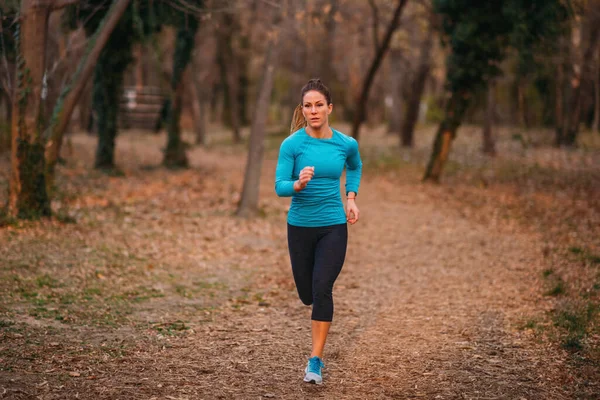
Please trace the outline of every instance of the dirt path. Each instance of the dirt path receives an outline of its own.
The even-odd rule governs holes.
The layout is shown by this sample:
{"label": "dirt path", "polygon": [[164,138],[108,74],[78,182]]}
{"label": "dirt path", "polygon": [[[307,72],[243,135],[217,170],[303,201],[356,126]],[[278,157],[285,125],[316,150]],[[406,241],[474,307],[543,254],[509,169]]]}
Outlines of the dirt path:
{"label": "dirt path", "polygon": [[[335,317],[325,356],[325,385],[319,387],[303,384],[300,378],[310,349],[309,310],[297,299],[290,272],[285,243],[285,199],[274,199],[271,185],[274,163],[271,159],[264,169],[263,198],[267,198],[268,216],[253,224],[213,213],[201,215],[206,225],[202,235],[229,236],[228,249],[219,264],[201,260],[193,245],[185,247],[200,227],[182,222],[178,229],[169,229],[165,239],[181,245],[179,251],[186,254],[186,280],[209,272],[228,282],[231,291],[242,286],[247,293],[260,295],[259,299],[235,301],[214,299],[214,317],[205,320],[188,315],[191,328],[186,334],[172,337],[122,329],[113,331],[79,327],[72,329],[57,327],[53,340],[62,335],[71,336],[70,345],[95,336],[104,337],[89,349],[69,352],[68,366],[52,364],[52,345],[46,345],[45,359],[31,369],[0,374],[4,397],[54,399],[69,397],[103,399],[207,399],[310,398],[351,399],[569,399],[568,382],[563,381],[564,358],[517,326],[537,311],[539,296],[540,249],[534,238],[479,225],[435,201],[435,190],[417,184],[392,182],[384,177],[365,176],[360,193],[361,222],[351,228],[347,261],[334,290]],[[229,187],[240,187],[242,162],[237,155],[193,150],[194,171],[162,176],[163,192],[181,198],[179,189],[200,171],[210,171],[211,179]],[[182,302],[174,303],[165,299],[154,300],[135,317],[181,312]],[[129,343],[124,356],[108,360],[95,351],[108,341]],[[202,211],[201,197],[181,199],[169,216]],[[146,187],[150,182],[128,177],[126,182],[113,181],[106,189],[109,194],[124,188]],[[85,371],[82,376],[65,376],[65,370]],[[220,217],[223,231],[210,229]],[[236,262],[251,269],[250,273],[240,272]]]}

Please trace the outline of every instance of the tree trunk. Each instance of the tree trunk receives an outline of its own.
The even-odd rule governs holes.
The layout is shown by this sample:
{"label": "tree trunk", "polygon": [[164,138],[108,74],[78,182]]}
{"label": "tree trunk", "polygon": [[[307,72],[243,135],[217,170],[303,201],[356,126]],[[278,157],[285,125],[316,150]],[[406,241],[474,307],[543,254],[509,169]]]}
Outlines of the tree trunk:
{"label": "tree trunk", "polygon": [[255,107],[251,129],[248,155],[241,198],[236,214],[242,217],[248,217],[256,214],[258,210],[258,206],[260,182],[264,150],[264,142],[266,131],[266,125],[270,100],[272,91],[277,60],[278,44],[279,46],[278,30],[274,30],[267,45],[267,51],[264,62],[263,75]]}
{"label": "tree trunk", "polygon": [[224,18],[223,25],[219,33],[218,44],[218,61],[221,74],[222,84],[224,88],[225,104],[225,112],[226,122],[231,126],[233,133],[233,139],[235,143],[241,143],[240,122],[239,91],[239,81],[240,77],[236,57],[233,51],[233,36],[237,29],[236,22],[231,14],[227,13],[222,17]]}
{"label": "tree trunk", "polygon": [[[336,24],[335,16],[338,10],[338,0],[332,0],[327,2],[330,8],[326,17],[324,25],[325,31],[325,37],[321,46],[321,76],[324,83],[332,89],[336,83],[336,79],[334,67],[336,54],[335,39],[337,23]],[[295,59],[294,66],[299,64]]]}
{"label": "tree trunk", "polygon": [[519,124],[522,128],[526,130],[529,128],[528,117],[527,118],[528,113],[528,109],[526,100],[525,95],[525,88],[527,84],[524,78],[520,77],[522,78],[518,78],[517,86],[518,106],[518,114]]}
{"label": "tree trunk", "polygon": [[[239,68],[238,75],[238,103],[239,115],[238,119],[240,126],[246,126],[249,124],[248,113],[248,101],[250,85],[250,53],[251,55],[250,41],[249,37],[243,36],[240,40],[242,48],[241,53],[238,57],[238,64]],[[206,108],[205,105],[202,106]]]}
{"label": "tree trunk", "polygon": [[145,59],[144,55],[145,53],[144,44],[138,44],[135,48],[135,57],[136,61],[135,66],[135,88],[137,93],[140,93],[143,89],[145,85],[145,80],[146,82],[145,75],[144,65]]}
{"label": "tree trunk", "polygon": [[372,31],[374,48],[377,49],[379,48],[379,14],[378,10],[377,5],[374,0],[368,0],[369,4],[371,8],[372,14]]}
{"label": "tree trunk", "polygon": [[206,102],[204,92],[200,81],[199,83],[195,60],[192,60],[191,65],[192,77],[191,77],[193,85],[191,85],[190,90],[192,101],[192,106],[194,123],[194,127],[196,144],[203,146],[207,145],[206,144],[207,121],[206,114]]}
{"label": "tree trunk", "polygon": [[[98,142],[95,161],[95,168],[107,171],[113,171],[116,167],[114,159],[115,147],[115,143],[117,132],[118,108],[123,81],[123,71],[109,71],[101,62],[95,72],[94,87],[94,94],[93,107],[96,111],[98,116],[97,120]],[[110,57],[108,52],[100,58]]]}
{"label": "tree trunk", "polygon": [[46,58],[46,45],[49,15],[51,11],[49,1],[22,0],[21,4],[19,36],[17,40],[17,78],[13,109],[12,126],[11,172],[8,207],[9,215],[19,218],[37,218],[51,215],[50,200],[46,190],[44,149],[42,135],[41,114],[42,87]]}
{"label": "tree trunk", "polygon": [[4,91],[0,90],[0,104],[4,109],[4,118],[2,122],[0,122],[0,154],[6,151],[10,150],[11,138],[12,107],[12,99],[10,95]]}
{"label": "tree trunk", "polygon": [[491,156],[496,156],[495,139],[492,130],[494,125],[495,115],[495,83],[492,81],[490,81],[487,94],[487,99],[485,116],[483,132],[483,143],[482,152]]}
{"label": "tree trunk", "polygon": [[[564,123],[564,114],[563,108],[564,100],[564,66],[561,60],[557,66],[557,74],[555,82],[555,88],[556,92],[555,101],[555,145],[559,147],[562,142],[562,135]],[[561,46],[561,49],[565,46]]]}
{"label": "tree trunk", "polygon": [[390,78],[391,106],[389,111],[388,126],[388,133],[397,135],[401,132],[402,120],[402,106],[403,98],[402,93],[403,75],[401,50],[393,47],[390,51]]}
{"label": "tree trunk", "polygon": [[592,65],[600,34],[600,28],[599,21],[592,21],[588,47],[584,53],[581,68],[575,68],[573,72],[573,76],[571,80],[571,98],[570,100],[562,136],[562,140],[558,145],[575,146],[581,118],[583,97],[582,95],[581,84],[591,81],[593,69]]}
{"label": "tree trunk", "polygon": [[388,49],[393,34],[399,25],[403,9],[407,2],[407,0],[398,0],[398,4],[396,8],[392,19],[387,29],[386,34],[380,46],[377,50],[376,54],[368,71],[363,82],[361,93],[357,99],[355,113],[352,128],[352,137],[359,141],[359,133],[360,127],[365,118],[367,101],[369,96],[369,92],[376,73]]}
{"label": "tree trunk", "polygon": [[593,78],[594,88],[594,117],[592,125],[592,132],[598,132],[600,127],[600,58],[597,50],[595,63],[594,74]]}
{"label": "tree trunk", "polygon": [[93,131],[92,99],[92,85],[86,83],[78,105],[79,121],[79,126],[80,130],[85,132],[92,133]]}
{"label": "tree trunk", "polygon": [[175,46],[175,50],[173,58],[173,73],[171,81],[171,105],[168,120],[168,137],[167,144],[164,155],[163,163],[166,167],[173,168],[184,168],[188,166],[188,161],[181,135],[180,121],[183,90],[183,80],[184,72],[190,62],[195,41],[195,34],[198,27],[196,18],[189,18],[185,26],[181,27],[178,31]]}
{"label": "tree trunk", "polygon": [[440,125],[436,135],[430,159],[424,176],[422,181],[428,181],[439,182],[444,165],[448,158],[452,142],[456,136],[456,132],[463,118],[469,102],[463,93],[453,93],[452,97],[448,102],[446,107],[444,119]]}
{"label": "tree trunk", "polygon": [[123,86],[124,72],[133,60],[132,53],[133,42],[135,37],[132,13],[127,13],[119,20],[118,25],[109,37],[106,45],[99,55],[94,71],[93,105],[97,119],[98,144],[96,153],[95,168],[111,173],[117,171],[114,159],[115,151],[115,142],[118,131],[118,123],[119,105]]}
{"label": "tree trunk", "polygon": [[412,83],[411,96],[407,106],[407,111],[404,120],[401,136],[403,147],[413,147],[414,130],[418,119],[421,102],[422,97],[431,66],[431,50],[433,43],[433,32],[431,27],[426,34],[427,35],[422,44],[418,69],[416,76]]}
{"label": "tree trunk", "polygon": [[[62,91],[55,106],[50,124],[50,138],[46,145],[45,153],[47,165],[46,171],[48,187],[51,187],[54,179],[54,170],[60,151],[64,134],[74,109],[79,102],[82,93],[99,60],[101,54],[110,39],[111,35],[127,8],[131,0],[120,0],[113,3],[94,34],[88,41],[86,51],[76,71],[68,84]],[[103,160],[100,164],[113,166],[112,160]],[[114,149],[114,136],[110,145]],[[84,106],[82,112],[89,112]],[[116,126],[115,131],[108,136],[116,134]],[[108,154],[103,151],[103,155]]]}

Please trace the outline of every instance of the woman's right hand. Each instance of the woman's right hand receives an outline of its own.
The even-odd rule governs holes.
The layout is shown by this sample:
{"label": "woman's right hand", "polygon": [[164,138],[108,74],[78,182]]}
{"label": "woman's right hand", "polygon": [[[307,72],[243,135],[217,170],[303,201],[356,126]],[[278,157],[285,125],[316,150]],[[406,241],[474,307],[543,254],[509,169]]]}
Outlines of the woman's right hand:
{"label": "woman's right hand", "polygon": [[314,166],[309,166],[302,169],[299,175],[299,179],[298,180],[294,182],[294,189],[297,193],[298,192],[304,189],[310,180],[313,178],[314,174]]}

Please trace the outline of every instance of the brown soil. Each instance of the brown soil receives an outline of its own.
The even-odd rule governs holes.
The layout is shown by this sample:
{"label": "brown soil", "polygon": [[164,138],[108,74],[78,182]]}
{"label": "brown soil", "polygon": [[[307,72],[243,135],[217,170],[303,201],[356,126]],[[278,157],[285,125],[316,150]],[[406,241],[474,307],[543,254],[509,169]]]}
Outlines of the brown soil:
{"label": "brown soil", "polygon": [[78,221],[71,225],[62,218],[0,229],[1,284],[0,330],[0,398],[21,399],[258,399],[262,398],[395,399],[550,399],[595,398],[600,392],[599,382],[580,382],[568,352],[533,329],[524,328],[525,322],[554,307],[544,292],[541,273],[547,266],[543,237],[511,220],[491,223],[467,205],[456,207],[444,188],[419,184],[420,168],[406,166],[398,171],[366,170],[358,199],[362,220],[351,228],[347,261],[334,289],[335,315],[325,354],[324,386],[303,384],[303,371],[310,348],[310,309],[298,301],[291,275],[285,237],[285,213],[289,200],[276,198],[272,188],[275,148],[272,143],[263,171],[261,216],[246,221],[231,216],[239,198],[244,166],[243,148],[226,146],[190,150],[191,170],[175,171],[146,167],[159,162],[162,137],[130,133],[119,138],[117,161],[126,177],[108,177],[91,171],[94,139],[76,134],[67,166],[61,168],[61,193],[52,207]]}

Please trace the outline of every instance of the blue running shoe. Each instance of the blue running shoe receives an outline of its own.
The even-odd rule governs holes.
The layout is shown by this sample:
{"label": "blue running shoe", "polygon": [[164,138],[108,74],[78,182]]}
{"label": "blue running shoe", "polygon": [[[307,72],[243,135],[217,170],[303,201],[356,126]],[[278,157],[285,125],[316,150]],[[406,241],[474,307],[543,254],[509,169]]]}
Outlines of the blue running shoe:
{"label": "blue running shoe", "polygon": [[318,356],[314,356],[309,359],[307,366],[305,370],[305,374],[304,381],[309,383],[318,384],[322,384],[322,368],[324,368],[324,365],[322,361]]}

